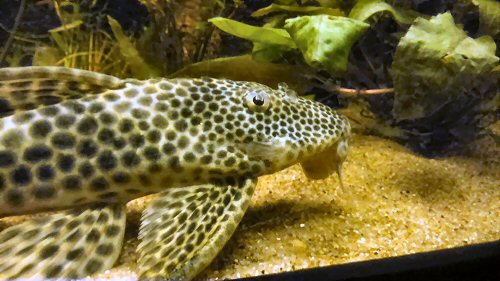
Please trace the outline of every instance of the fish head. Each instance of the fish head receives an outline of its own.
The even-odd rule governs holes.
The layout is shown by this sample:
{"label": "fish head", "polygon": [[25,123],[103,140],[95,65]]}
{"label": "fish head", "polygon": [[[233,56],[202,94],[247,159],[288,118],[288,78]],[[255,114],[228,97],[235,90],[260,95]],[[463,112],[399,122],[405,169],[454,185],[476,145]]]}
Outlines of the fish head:
{"label": "fish head", "polygon": [[230,96],[227,111],[235,113],[236,117],[232,122],[234,126],[232,133],[235,137],[231,140],[232,144],[245,154],[250,160],[264,163],[264,168],[260,170],[258,174],[270,174],[300,162],[307,177],[314,179],[325,178],[335,171],[340,174],[342,163],[346,158],[350,133],[350,125],[346,118],[331,108],[323,104],[300,97],[284,83],[279,84],[277,89],[273,89],[267,86],[252,82],[236,82],[236,89],[227,89]]}

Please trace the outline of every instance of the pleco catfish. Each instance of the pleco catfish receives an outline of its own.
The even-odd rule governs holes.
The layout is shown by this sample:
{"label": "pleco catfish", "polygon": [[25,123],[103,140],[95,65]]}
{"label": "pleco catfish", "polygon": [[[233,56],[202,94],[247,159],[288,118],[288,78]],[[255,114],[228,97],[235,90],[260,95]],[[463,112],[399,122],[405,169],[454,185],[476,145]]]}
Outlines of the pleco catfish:
{"label": "pleco catfish", "polygon": [[7,228],[0,233],[0,278],[80,278],[111,268],[120,253],[124,236],[126,211],[125,205],[128,201],[152,193],[158,193],[158,197],[149,204],[143,213],[139,236],[139,268],[141,277],[191,280],[210,263],[234,232],[248,206],[259,176],[272,173],[302,161],[305,172],[314,178],[326,177],[336,169],[340,172],[341,165],[346,156],[350,127],[347,119],[327,106],[301,98],[283,83],[276,90],[257,83],[206,78],[198,79],[153,79],[147,80],[123,79],[87,71],[57,67],[0,68],[0,217],[67,209],[63,212],[52,214]]}

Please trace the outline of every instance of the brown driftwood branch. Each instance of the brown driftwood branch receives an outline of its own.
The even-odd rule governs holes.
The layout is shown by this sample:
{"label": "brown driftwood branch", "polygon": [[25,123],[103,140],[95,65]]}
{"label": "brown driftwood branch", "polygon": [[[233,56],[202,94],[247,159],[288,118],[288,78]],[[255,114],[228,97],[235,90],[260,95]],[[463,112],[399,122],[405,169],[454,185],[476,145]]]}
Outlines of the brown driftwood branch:
{"label": "brown driftwood branch", "polygon": [[338,86],[334,86],[334,90],[346,95],[354,96],[355,95],[376,95],[392,93],[394,92],[394,88],[371,89],[366,89],[368,90],[362,89],[355,89],[345,88]]}

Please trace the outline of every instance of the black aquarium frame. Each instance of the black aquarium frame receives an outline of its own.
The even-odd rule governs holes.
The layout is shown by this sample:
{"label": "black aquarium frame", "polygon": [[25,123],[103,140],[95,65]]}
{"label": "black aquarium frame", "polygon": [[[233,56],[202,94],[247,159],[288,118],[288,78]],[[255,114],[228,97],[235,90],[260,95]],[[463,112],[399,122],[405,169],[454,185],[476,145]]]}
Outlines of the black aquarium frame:
{"label": "black aquarium frame", "polygon": [[454,281],[458,280],[489,281],[500,281],[500,240],[484,243],[448,249],[425,252],[401,256],[328,266],[254,277],[234,279],[240,281],[349,281],[404,281],[408,280],[415,281]]}

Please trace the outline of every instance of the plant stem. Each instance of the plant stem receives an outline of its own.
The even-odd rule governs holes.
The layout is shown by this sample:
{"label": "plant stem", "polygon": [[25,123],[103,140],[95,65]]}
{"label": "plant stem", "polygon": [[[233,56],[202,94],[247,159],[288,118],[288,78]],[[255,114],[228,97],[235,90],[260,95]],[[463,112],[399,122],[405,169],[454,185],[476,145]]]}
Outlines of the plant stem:
{"label": "plant stem", "polygon": [[0,55],[0,64],[3,62],[12,43],[14,38],[14,36],[20,23],[21,18],[24,11],[25,5],[26,0],[21,0],[19,9],[18,10],[14,23],[13,27],[6,42],[1,54]]}

